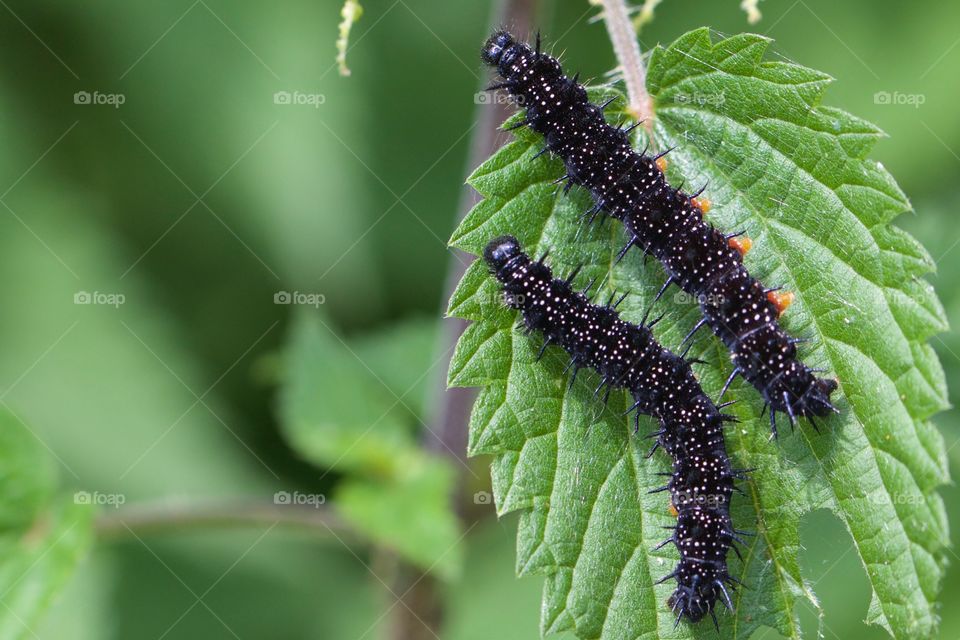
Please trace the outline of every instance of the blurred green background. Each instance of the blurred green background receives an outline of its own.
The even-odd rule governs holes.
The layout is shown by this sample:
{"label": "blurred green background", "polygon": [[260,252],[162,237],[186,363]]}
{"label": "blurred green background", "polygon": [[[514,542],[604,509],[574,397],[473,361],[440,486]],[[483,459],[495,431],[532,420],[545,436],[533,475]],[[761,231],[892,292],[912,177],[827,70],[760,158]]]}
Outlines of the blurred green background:
{"label": "blurred green background", "polygon": [[[0,263],[5,295],[0,311],[0,401],[34,431],[57,460],[65,487],[125,495],[128,505],[149,500],[270,496],[278,490],[327,491],[339,478],[303,462],[283,441],[276,419],[277,356],[288,334],[296,307],[273,302],[280,290],[322,295],[324,320],[350,340],[405,322],[432,330],[445,305],[446,241],[456,222],[473,125],[487,105],[475,105],[474,94],[487,78],[476,57],[493,11],[488,2],[368,1],[351,37],[350,78],[339,77],[333,61],[340,2],[305,0],[265,3],[217,0],[148,2],[0,0]],[[332,537],[257,526],[119,537],[97,545],[34,635],[40,638],[375,638],[383,635],[393,601],[375,576],[376,556],[347,549]],[[954,325],[960,322],[960,226],[953,222],[960,199],[960,82],[960,4],[927,0],[765,0],[762,22],[749,26],[736,0],[666,0],[640,36],[645,50],[704,24],[724,34],[753,30],[776,38],[775,52],[837,78],[826,101],[876,123],[890,135],[874,154],[894,175],[917,209],[898,221],[922,241],[940,265],[934,282]],[[478,460],[458,499],[477,523],[465,539],[465,564],[460,579],[444,587],[448,638],[531,638],[537,636],[541,580],[514,578],[514,517],[496,521],[492,507],[474,506],[472,493],[486,489],[486,460]],[[802,562],[826,612],[825,637],[881,638],[883,631],[862,627],[870,591],[845,529],[830,515],[818,512],[804,520]],[[604,29],[585,0],[543,1],[536,25],[588,77],[600,77],[615,64]],[[953,388],[960,379],[960,339],[950,333],[933,340]],[[936,418],[946,438],[955,477],[960,469],[956,410]],[[440,398],[446,364],[440,353],[414,395]],[[123,295],[121,306],[74,304],[80,291]],[[960,599],[959,559],[954,552],[941,601]],[[960,638],[960,610],[945,607],[941,637]],[[322,104],[276,104],[276,92],[321,96]],[[960,526],[958,490],[943,490],[954,530]],[[877,92],[914,97],[885,102]]]}

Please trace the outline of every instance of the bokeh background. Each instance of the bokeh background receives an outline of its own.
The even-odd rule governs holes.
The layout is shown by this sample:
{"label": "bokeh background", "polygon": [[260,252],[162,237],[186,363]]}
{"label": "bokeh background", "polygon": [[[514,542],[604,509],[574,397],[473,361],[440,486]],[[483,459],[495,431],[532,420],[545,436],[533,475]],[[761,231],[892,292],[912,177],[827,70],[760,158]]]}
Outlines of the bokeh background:
{"label": "bokeh background", "polygon": [[[0,400],[50,448],[66,488],[121,494],[129,505],[159,499],[214,499],[271,495],[280,489],[327,492],[339,478],[305,462],[287,445],[276,424],[277,361],[298,308],[272,301],[279,290],[322,294],[324,320],[348,341],[406,328],[437,344],[451,255],[445,246],[461,206],[473,126],[490,106],[475,104],[474,94],[486,78],[476,57],[494,11],[488,1],[369,0],[351,38],[349,78],[340,77],[333,63],[340,2],[191,0],[160,2],[0,0],[0,281]],[[384,636],[394,602],[372,571],[376,557],[349,549],[332,537],[265,526],[188,528],[139,537],[119,535],[98,542],[33,637],[44,638],[375,638]],[[898,221],[925,244],[940,266],[933,281],[954,325],[960,322],[960,180],[960,82],[960,4],[930,0],[764,0],[762,21],[751,26],[735,0],[666,0],[640,36],[645,50],[704,24],[726,35],[751,29],[776,38],[775,52],[837,78],[826,101],[875,122],[890,135],[873,153],[896,177],[916,208]],[[473,505],[472,495],[487,488],[486,460],[472,461],[459,499],[474,526],[464,541],[465,563],[460,579],[442,587],[448,639],[537,636],[541,580],[513,578],[515,517],[496,520],[491,506]],[[804,520],[802,564],[825,609],[825,637],[881,638],[884,633],[861,625],[869,599],[868,584],[844,527],[826,512]],[[600,77],[615,64],[605,32],[586,0],[543,0],[535,24],[587,76]],[[960,339],[951,334],[933,339],[953,389],[960,380]],[[959,416],[951,410],[935,420],[945,435],[955,478],[960,471]],[[439,402],[446,365],[440,356],[416,393]],[[941,599],[954,604],[960,596],[960,559],[954,554]],[[74,304],[81,291],[123,295],[121,306]],[[960,638],[960,610],[943,608],[943,638]],[[321,95],[322,104],[276,104],[275,92]],[[954,531],[960,526],[960,493],[943,489]],[[813,612],[803,620],[815,632]]]}

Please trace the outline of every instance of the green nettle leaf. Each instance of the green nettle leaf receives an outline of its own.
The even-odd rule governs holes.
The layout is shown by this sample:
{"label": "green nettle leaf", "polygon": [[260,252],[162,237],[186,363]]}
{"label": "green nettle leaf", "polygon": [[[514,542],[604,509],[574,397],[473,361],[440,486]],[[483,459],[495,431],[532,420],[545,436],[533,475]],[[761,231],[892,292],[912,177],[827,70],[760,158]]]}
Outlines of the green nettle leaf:
{"label": "green nettle leaf", "polygon": [[418,419],[422,420],[422,381],[410,382],[408,372],[430,370],[435,323],[410,323],[393,328],[386,333],[348,342],[335,335],[330,324],[317,315],[303,314],[297,318],[285,363],[285,378],[280,405],[281,420],[286,438],[305,460],[343,475],[331,500],[331,506],[346,521],[376,544],[390,548],[419,566],[447,579],[457,575],[462,555],[458,521],[449,506],[456,476],[448,461],[425,452],[417,443]]}
{"label": "green nettle leaf", "polygon": [[[798,598],[821,610],[798,565],[800,519],[809,511],[826,507],[842,520],[861,559],[873,591],[867,620],[902,638],[930,637],[936,630],[935,600],[944,570],[947,522],[937,487],[949,480],[942,438],[928,418],[947,406],[944,375],[926,339],[947,328],[943,310],[923,275],[933,270],[933,260],[915,240],[889,223],[910,204],[883,167],[865,157],[882,133],[872,125],[820,102],[829,77],[791,63],[762,61],[769,39],[743,34],[712,43],[708,29],[699,29],[651,53],[647,85],[657,107],[653,135],[657,148],[673,147],[668,172],[671,184],[708,185],[711,221],[724,231],[745,230],[755,243],[746,265],[763,282],[793,290],[797,300],[781,320],[790,333],[812,339],[800,353],[806,364],[833,372],[841,383],[835,398],[842,413],[822,422],[819,435],[807,421],[771,443],[759,393],[741,380],[729,392],[740,423],[726,430],[727,446],[736,466],[756,469],[732,504],[736,526],[754,531],[740,561],[731,555],[730,571],[750,587],[737,592],[734,613],[721,615],[722,637],[747,637],[760,626],[771,626],[787,637],[799,637]],[[676,630],[665,602],[674,586],[651,584],[671,571],[678,557],[672,547],[651,551],[673,521],[663,494],[647,495],[670,462],[661,452],[646,460],[649,441],[633,436],[624,393],[614,394],[607,407],[591,396],[598,377],[584,374],[568,392],[565,353],[552,346],[542,361],[534,361],[541,341],[518,330],[516,313],[502,307],[497,287],[479,261],[469,269],[450,302],[449,314],[474,321],[460,340],[450,368],[450,385],[482,387],[471,418],[469,453],[490,455],[497,513],[520,511],[517,573],[546,575],[542,620],[543,632],[571,630],[583,638],[692,637],[714,634],[708,623]],[[531,252],[550,250],[550,262],[559,273],[585,263],[580,280],[607,278],[599,298],[616,289],[633,293],[621,308],[625,317],[637,322],[665,277],[659,264],[644,264],[637,250],[614,268],[614,255],[625,240],[619,222],[580,230],[576,217],[591,206],[589,195],[576,188],[566,197],[550,182],[563,174],[558,159],[531,160],[543,141],[523,130],[468,179],[484,197],[455,232],[450,244],[478,255],[491,237],[512,232]],[[674,289],[656,307],[666,315],[655,331],[662,344],[675,347],[700,316],[693,300]],[[715,399],[731,367],[725,347],[706,330],[690,354],[707,362],[694,367],[706,391]],[[641,435],[654,427],[642,420]]]}
{"label": "green nettle leaf", "polygon": [[37,438],[12,415],[4,412],[0,414],[0,604],[0,639],[7,640],[36,637],[33,628],[86,553],[92,538],[92,509],[87,505],[74,504],[72,497],[58,495],[56,466]]}

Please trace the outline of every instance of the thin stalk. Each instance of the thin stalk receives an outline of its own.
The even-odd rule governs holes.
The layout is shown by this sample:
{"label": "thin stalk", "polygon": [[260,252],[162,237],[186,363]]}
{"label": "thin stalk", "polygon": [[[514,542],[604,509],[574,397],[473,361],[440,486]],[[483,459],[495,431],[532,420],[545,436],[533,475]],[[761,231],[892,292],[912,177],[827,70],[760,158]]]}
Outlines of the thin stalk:
{"label": "thin stalk", "polygon": [[628,100],[628,110],[636,120],[643,121],[648,131],[652,131],[652,121],[654,115],[652,101],[646,89],[646,71],[634,29],[625,0],[601,0],[604,21],[625,82]]}
{"label": "thin stalk", "polygon": [[96,533],[104,539],[117,539],[142,535],[200,529],[272,526],[277,525],[308,530],[333,537],[354,537],[350,528],[324,505],[312,506],[279,505],[255,500],[218,500],[206,499],[194,501],[166,501],[148,502],[101,512],[95,523]]}

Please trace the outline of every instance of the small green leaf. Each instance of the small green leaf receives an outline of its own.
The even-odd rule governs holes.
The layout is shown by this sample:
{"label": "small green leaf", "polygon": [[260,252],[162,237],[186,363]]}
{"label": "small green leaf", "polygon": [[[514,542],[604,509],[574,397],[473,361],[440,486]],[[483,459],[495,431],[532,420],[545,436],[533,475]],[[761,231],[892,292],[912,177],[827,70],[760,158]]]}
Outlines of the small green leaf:
{"label": "small green leaf", "polygon": [[0,481],[0,533],[23,531],[32,525],[54,497],[57,487],[57,472],[55,462],[36,436],[23,424],[8,412],[0,412]]}
{"label": "small green leaf", "polygon": [[388,478],[401,472],[396,453],[414,447],[413,426],[404,414],[403,407],[350,345],[336,333],[329,321],[317,314],[300,314],[295,324],[287,353],[280,407],[284,432],[294,449],[312,463],[336,471]]}
{"label": "small green leaf", "polygon": [[427,409],[430,405],[430,393],[435,387],[435,369],[439,369],[439,363],[435,364],[436,354],[438,321],[434,318],[418,318],[403,321],[378,332],[360,337],[350,344],[360,361],[366,362],[381,383],[390,389],[391,397],[402,399],[401,406],[407,410],[415,420],[427,420]]}
{"label": "small green leaf", "polygon": [[379,544],[395,550],[415,563],[443,578],[450,579],[458,575],[462,558],[462,549],[457,543],[460,534],[457,522],[449,507],[454,480],[452,467],[435,458],[421,456],[409,460],[409,465],[402,476],[389,483],[384,483],[361,479],[346,481],[337,488],[334,501],[343,517]]}
{"label": "small green leaf", "polygon": [[[457,519],[450,506],[456,479],[448,461],[425,452],[418,444],[417,434],[424,421],[424,395],[434,352],[436,322],[411,322],[351,342],[341,338],[321,315],[299,315],[286,353],[280,410],[284,434],[300,455],[317,466],[339,472],[345,476],[335,489],[331,505],[343,519],[375,543],[393,549],[412,562],[447,579],[456,575],[462,558]],[[429,372],[412,383],[411,372]]]}
{"label": "small green leaf", "polygon": [[[713,207],[707,216],[722,231],[746,231],[755,244],[745,263],[762,282],[794,291],[797,300],[781,320],[789,333],[813,338],[800,352],[804,363],[829,370],[842,384],[836,398],[842,414],[822,422],[819,435],[807,421],[772,443],[758,393],[743,381],[733,385],[729,394],[741,423],[727,430],[727,446],[736,466],[756,469],[732,504],[736,526],[758,533],[747,541],[743,562],[731,557],[730,570],[750,587],[737,592],[735,612],[720,616],[722,637],[749,637],[759,626],[770,626],[789,638],[799,637],[798,598],[820,607],[798,564],[800,518],[813,509],[828,508],[842,520],[865,567],[874,594],[867,619],[899,638],[932,637],[936,629],[935,601],[944,569],[948,531],[937,487],[949,481],[942,437],[928,419],[948,405],[943,371],[926,340],[947,327],[944,312],[931,287],[921,279],[934,265],[917,241],[889,223],[910,205],[884,167],[865,158],[881,134],[875,126],[820,102],[830,77],[791,63],[763,61],[770,40],[757,35],[740,35],[714,42],[702,28],[652,52],[647,85],[657,107],[653,135],[657,149],[672,148],[667,177],[694,190],[705,184]],[[568,630],[583,638],[690,637],[713,634],[706,625],[674,627],[665,601],[673,587],[651,583],[671,571],[677,557],[673,550],[650,551],[671,521],[663,496],[645,493],[657,483],[651,474],[669,469],[666,457],[643,458],[643,440],[632,437],[622,394],[613,396],[607,409],[592,397],[594,376],[587,375],[568,391],[565,354],[554,346],[536,363],[539,341],[513,329],[517,315],[502,308],[497,288],[479,263],[470,268],[451,299],[448,313],[474,321],[459,342],[448,373],[451,386],[483,386],[471,417],[469,452],[494,455],[491,471],[498,513],[522,511],[518,536],[518,573],[547,575],[541,623],[545,632]],[[592,203],[582,189],[563,197],[550,182],[563,174],[555,158],[529,162],[543,141],[526,130],[477,169],[469,181],[484,197],[453,234],[451,244],[479,256],[486,241],[504,232],[516,235],[531,253],[550,250],[550,263],[559,274],[583,263],[581,279],[606,278],[602,296],[614,289],[633,292],[621,308],[626,318],[637,321],[665,277],[658,264],[644,264],[636,251],[614,268],[614,256],[626,239],[618,223],[579,230],[576,220]],[[657,304],[665,316],[655,330],[662,344],[674,348],[700,316],[690,297],[676,293]],[[702,335],[691,355],[707,362],[694,368],[706,391],[715,398],[731,368],[728,352],[714,336]],[[625,116],[607,110],[612,123]]]}
{"label": "small green leaf", "polygon": [[85,554],[91,540],[93,510],[87,505],[75,504],[68,496],[57,496],[56,468],[49,454],[34,434],[10,414],[3,412],[0,416],[0,601],[4,606],[0,611],[0,640],[8,640],[37,637],[33,629]]}

